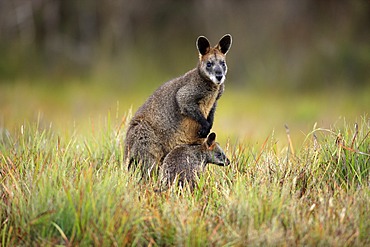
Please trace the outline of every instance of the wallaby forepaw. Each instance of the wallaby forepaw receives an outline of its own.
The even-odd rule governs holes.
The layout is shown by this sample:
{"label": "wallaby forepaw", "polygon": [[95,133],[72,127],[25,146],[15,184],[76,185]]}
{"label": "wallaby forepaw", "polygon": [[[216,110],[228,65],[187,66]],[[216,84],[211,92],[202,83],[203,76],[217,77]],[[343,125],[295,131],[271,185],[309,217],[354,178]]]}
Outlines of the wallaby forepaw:
{"label": "wallaby forepaw", "polygon": [[198,132],[198,136],[201,138],[206,138],[210,132],[211,128],[211,125],[208,126],[204,127],[202,127]]}

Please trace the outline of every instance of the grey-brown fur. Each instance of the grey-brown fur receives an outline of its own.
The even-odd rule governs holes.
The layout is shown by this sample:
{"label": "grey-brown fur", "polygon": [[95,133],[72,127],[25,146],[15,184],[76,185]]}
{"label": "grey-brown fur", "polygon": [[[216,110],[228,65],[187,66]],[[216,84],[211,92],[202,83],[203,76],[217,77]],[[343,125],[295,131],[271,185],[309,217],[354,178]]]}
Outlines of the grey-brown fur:
{"label": "grey-brown fur", "polygon": [[208,163],[212,163],[221,166],[227,166],[230,162],[229,160],[220,146],[215,140],[216,135],[212,132],[202,144],[188,145],[181,145],[172,150],[165,158],[162,165],[159,169],[160,172],[159,176],[161,183],[161,189],[166,189],[176,181],[180,185],[184,185],[185,182],[189,183],[190,188],[193,189],[196,184],[197,179],[204,171]]}
{"label": "grey-brown fur", "polygon": [[231,35],[225,35],[215,47],[211,47],[207,39],[201,36],[197,40],[197,46],[199,53],[199,62],[197,67],[191,70],[182,76],[167,82],[158,88],[138,110],[130,121],[126,135],[125,144],[125,161],[129,169],[133,164],[142,163],[142,171],[144,175],[149,174],[156,164],[160,164],[165,156],[174,148],[179,145],[201,143],[206,138],[212,127],[217,101],[221,96],[224,90],[224,82],[227,70],[225,60],[225,56],[231,45]]}

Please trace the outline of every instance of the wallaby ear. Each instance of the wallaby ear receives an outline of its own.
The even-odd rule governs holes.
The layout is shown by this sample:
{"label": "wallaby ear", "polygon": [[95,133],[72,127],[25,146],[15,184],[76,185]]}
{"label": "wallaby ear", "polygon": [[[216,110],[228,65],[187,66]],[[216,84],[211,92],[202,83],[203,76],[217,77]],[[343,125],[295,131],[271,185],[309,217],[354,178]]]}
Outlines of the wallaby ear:
{"label": "wallaby ear", "polygon": [[232,42],[232,36],[229,34],[227,34],[223,36],[220,40],[217,46],[218,49],[224,54],[226,54],[229,50],[231,46]]}
{"label": "wallaby ear", "polygon": [[207,38],[203,36],[199,36],[197,40],[196,45],[198,50],[201,55],[204,55],[208,53],[210,49],[210,44]]}
{"label": "wallaby ear", "polygon": [[216,136],[217,135],[213,132],[209,134],[206,141],[207,143],[208,148],[210,148],[215,142]]}

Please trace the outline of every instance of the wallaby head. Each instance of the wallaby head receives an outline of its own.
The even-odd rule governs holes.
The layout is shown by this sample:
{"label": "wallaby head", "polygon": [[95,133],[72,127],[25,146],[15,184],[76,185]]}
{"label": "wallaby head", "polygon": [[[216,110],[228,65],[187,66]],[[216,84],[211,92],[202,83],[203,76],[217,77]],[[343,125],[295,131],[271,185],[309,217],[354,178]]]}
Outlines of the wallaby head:
{"label": "wallaby head", "polygon": [[225,80],[227,71],[227,67],[225,59],[226,55],[230,48],[232,43],[232,38],[230,34],[226,34],[221,38],[219,42],[215,47],[211,47],[209,42],[207,38],[203,36],[198,37],[196,44],[199,52],[199,70],[202,75],[217,85],[222,84]]}
{"label": "wallaby head", "polygon": [[226,156],[224,152],[220,146],[215,140],[216,138],[216,134],[212,132],[208,136],[206,140],[204,141],[203,146],[205,148],[207,155],[207,163],[210,163],[215,164],[221,166],[228,166],[230,163],[230,161]]}

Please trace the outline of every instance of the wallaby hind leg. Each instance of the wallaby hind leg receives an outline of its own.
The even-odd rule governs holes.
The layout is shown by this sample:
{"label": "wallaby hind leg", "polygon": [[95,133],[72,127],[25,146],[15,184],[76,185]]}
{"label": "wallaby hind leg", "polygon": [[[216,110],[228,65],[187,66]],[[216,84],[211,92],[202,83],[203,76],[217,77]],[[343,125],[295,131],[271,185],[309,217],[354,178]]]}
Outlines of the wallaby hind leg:
{"label": "wallaby hind leg", "polygon": [[156,170],[155,168],[159,163],[164,155],[163,149],[159,140],[150,127],[143,124],[138,124],[131,127],[127,133],[126,140],[125,160],[129,170],[132,168],[137,169],[139,164],[143,176],[147,177],[151,175],[152,171]]}

